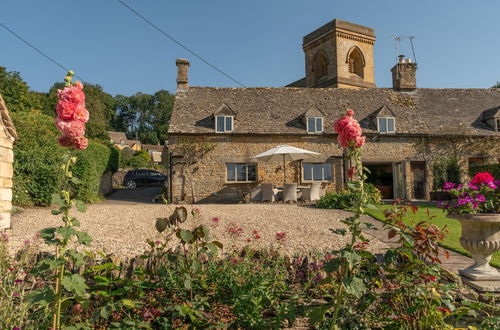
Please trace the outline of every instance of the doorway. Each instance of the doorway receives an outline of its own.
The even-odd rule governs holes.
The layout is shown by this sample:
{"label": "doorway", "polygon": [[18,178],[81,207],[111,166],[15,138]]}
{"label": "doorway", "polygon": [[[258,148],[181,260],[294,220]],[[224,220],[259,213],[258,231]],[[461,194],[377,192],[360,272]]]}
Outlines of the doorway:
{"label": "doorway", "polygon": [[384,163],[382,164],[363,164],[369,171],[371,173],[367,173],[367,177],[366,182],[373,184],[376,188],[380,190],[383,199],[394,199],[393,174],[393,167],[392,163]]}
{"label": "doorway", "polygon": [[410,164],[412,174],[413,188],[413,199],[425,199],[426,187],[426,168],[425,170],[426,165],[425,161],[411,161]]}

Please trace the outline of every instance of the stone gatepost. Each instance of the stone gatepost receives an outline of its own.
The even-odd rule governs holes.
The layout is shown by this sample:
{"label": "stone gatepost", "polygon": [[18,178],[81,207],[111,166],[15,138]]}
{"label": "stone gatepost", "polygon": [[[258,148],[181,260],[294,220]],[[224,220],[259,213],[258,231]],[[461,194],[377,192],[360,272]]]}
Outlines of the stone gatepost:
{"label": "stone gatepost", "polygon": [[2,96],[0,94],[0,230],[12,227],[11,226],[12,191],[13,165],[13,161],[14,157],[13,152],[13,143],[17,138],[17,134]]}

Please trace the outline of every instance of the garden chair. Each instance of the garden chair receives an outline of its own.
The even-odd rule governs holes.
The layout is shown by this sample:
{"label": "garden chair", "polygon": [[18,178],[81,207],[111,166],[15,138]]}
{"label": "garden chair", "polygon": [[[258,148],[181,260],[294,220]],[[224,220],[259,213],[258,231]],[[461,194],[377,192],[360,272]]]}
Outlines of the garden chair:
{"label": "garden chair", "polygon": [[267,201],[274,202],[276,196],[277,190],[274,189],[272,183],[266,183],[261,185],[261,194],[262,196],[261,200],[262,202]]}
{"label": "garden chair", "polygon": [[297,183],[293,183],[289,184],[285,184],[283,190],[283,202],[292,201],[296,202],[297,200]]}
{"label": "garden chair", "polygon": [[311,184],[311,186],[305,189],[303,189],[302,194],[302,199],[304,200],[311,201],[311,202],[319,200],[321,196],[321,183],[317,182]]}

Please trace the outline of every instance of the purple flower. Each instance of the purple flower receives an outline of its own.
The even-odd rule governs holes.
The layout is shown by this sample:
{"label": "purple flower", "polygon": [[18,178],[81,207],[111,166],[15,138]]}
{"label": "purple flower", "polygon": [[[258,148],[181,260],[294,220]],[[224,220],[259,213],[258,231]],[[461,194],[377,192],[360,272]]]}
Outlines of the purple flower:
{"label": "purple flower", "polygon": [[455,188],[455,184],[451,182],[446,182],[444,183],[443,184],[443,188],[446,192],[447,191],[451,190]]}
{"label": "purple flower", "polygon": [[13,281],[16,283],[20,283],[23,281],[21,279],[17,279]]}
{"label": "purple flower", "polygon": [[442,209],[443,207],[443,203],[444,205],[443,201],[438,201],[437,204],[437,208],[438,208]]}
{"label": "purple flower", "polygon": [[18,292],[14,292],[13,295],[15,297],[19,297],[20,295]]}
{"label": "purple flower", "polygon": [[479,189],[478,186],[475,185],[471,183],[470,184],[469,182],[468,187],[473,190],[478,190]]}
{"label": "purple flower", "polygon": [[496,184],[492,182],[488,182],[487,185],[488,187],[494,190],[497,189],[497,185]]}
{"label": "purple flower", "polygon": [[459,190],[463,188],[463,184],[459,184],[457,187],[458,191]]}
{"label": "purple flower", "polygon": [[482,203],[486,202],[486,199],[484,195],[483,194],[479,194],[477,195],[476,196],[476,202],[478,202]]}
{"label": "purple flower", "polygon": [[473,208],[477,208],[478,207],[478,203],[477,202],[473,202],[472,206]]}

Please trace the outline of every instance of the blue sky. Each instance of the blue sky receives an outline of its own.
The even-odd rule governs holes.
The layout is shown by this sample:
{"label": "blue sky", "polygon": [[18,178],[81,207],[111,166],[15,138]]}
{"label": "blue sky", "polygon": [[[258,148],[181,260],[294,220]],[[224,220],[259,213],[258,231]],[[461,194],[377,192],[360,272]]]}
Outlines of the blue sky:
{"label": "blue sky", "polygon": [[[124,0],[131,6],[190,48],[237,80],[248,86],[282,86],[304,76],[304,57],[301,45],[303,36],[334,18],[342,19],[374,28],[377,36],[375,47],[375,74],[377,87],[389,87],[391,83],[390,69],[395,63],[393,35],[413,36],[418,66],[417,81],[418,87],[439,88],[488,88],[500,79],[500,41],[498,22],[500,15],[500,1],[467,0],[443,1],[406,1],[246,0],[200,0],[196,1]],[[130,95],[137,92],[152,93],[161,89],[175,91],[176,77],[175,59],[182,57],[191,59],[190,84],[198,86],[221,86],[238,87],[235,83],[218,73],[166,38],[131,13],[116,0],[88,0],[84,1],[52,0],[0,0],[0,21],[65,66],[73,69],[86,81],[101,84],[109,93]],[[54,82],[62,80],[65,72],[34,51],[0,27],[0,65],[11,71],[19,71],[34,91],[47,91]],[[400,44],[401,53],[411,54],[408,41]]]}

